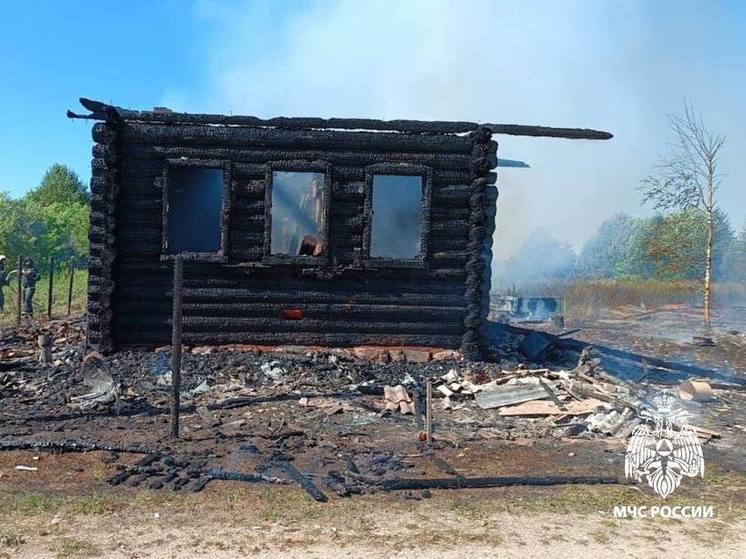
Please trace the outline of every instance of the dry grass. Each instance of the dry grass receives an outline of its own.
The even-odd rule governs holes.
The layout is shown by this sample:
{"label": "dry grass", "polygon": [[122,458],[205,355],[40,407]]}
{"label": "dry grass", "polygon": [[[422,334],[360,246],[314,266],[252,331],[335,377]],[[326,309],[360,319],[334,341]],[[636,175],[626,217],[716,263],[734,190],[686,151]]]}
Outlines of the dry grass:
{"label": "dry grass", "polygon": [[[520,292],[529,295],[563,297],[565,301],[567,318],[574,320],[591,319],[598,314],[599,309],[616,308],[631,305],[643,308],[655,308],[667,305],[685,304],[695,306],[702,305],[702,288],[700,283],[695,281],[624,280],[586,280],[571,282],[550,282],[528,286]],[[746,305],[746,283],[718,283],[713,286],[714,308],[731,307],[735,305]]]}

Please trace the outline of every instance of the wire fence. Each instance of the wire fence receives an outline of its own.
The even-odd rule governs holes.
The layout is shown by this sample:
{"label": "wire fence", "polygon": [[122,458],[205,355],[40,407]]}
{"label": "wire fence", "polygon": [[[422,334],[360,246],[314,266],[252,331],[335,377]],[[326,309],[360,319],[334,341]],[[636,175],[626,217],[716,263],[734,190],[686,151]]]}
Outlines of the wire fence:
{"label": "wire fence", "polygon": [[[79,259],[71,258],[60,260],[48,257],[38,269],[46,270],[38,276],[32,301],[32,316],[37,319],[42,318],[52,319],[79,313],[86,308],[88,270]],[[25,303],[23,299],[23,290],[18,275],[18,262],[10,263],[5,260],[5,273],[10,275],[6,286],[0,287],[4,292],[4,306],[0,311],[0,325],[5,326],[18,323],[29,316],[25,311]]]}

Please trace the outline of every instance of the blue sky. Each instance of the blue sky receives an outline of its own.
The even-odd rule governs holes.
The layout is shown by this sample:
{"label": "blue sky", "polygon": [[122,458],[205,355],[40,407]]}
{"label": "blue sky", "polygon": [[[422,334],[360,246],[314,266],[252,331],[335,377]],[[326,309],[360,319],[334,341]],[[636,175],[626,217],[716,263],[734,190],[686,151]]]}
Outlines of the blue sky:
{"label": "blue sky", "polygon": [[16,197],[37,184],[45,169],[54,162],[66,163],[88,180],[90,160],[90,122],[68,121],[65,109],[79,110],[77,97],[86,96],[137,109],[163,105],[179,110],[267,115],[351,116],[449,119],[602,128],[616,134],[610,142],[579,142],[501,137],[499,155],[529,161],[532,170],[501,170],[496,253],[507,257],[535,227],[543,226],[578,248],[605,218],[620,211],[642,216],[636,185],[665,150],[668,137],[666,114],[680,109],[682,98],[689,97],[712,128],[729,136],[722,164],[725,177],[719,202],[738,228],[746,221],[746,102],[746,2],[684,1],[613,2],[572,0],[511,2],[471,0],[452,2],[434,0],[384,1],[125,1],[117,2],[68,1],[4,2],[0,3],[0,186]]}

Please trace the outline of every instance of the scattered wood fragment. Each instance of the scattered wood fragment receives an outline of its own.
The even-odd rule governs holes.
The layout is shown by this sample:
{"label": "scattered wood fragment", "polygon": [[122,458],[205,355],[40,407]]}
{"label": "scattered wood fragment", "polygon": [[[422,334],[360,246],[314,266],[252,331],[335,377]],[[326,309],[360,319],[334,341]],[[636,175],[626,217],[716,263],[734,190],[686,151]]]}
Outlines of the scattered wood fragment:
{"label": "scattered wood fragment", "polygon": [[475,394],[476,404],[483,409],[491,409],[523,402],[548,398],[548,396],[544,388],[539,385],[492,385],[488,388],[486,387]]}
{"label": "scattered wood fragment", "polygon": [[713,438],[721,438],[722,434],[720,432],[701,427],[697,426],[693,426],[694,430],[697,432],[698,436],[701,435]]}
{"label": "scattered wood fragment", "polygon": [[285,473],[290,479],[294,481],[310,495],[315,500],[319,502],[327,502],[328,498],[309,478],[294,467],[290,462],[283,460],[276,463],[277,469]]}
{"label": "scattered wood fragment", "polygon": [[558,415],[571,416],[589,414],[605,403],[592,397],[584,400],[569,402],[564,409],[560,409],[554,402],[546,400],[538,400],[527,402],[512,406],[501,408],[499,412],[501,416],[541,416]]}

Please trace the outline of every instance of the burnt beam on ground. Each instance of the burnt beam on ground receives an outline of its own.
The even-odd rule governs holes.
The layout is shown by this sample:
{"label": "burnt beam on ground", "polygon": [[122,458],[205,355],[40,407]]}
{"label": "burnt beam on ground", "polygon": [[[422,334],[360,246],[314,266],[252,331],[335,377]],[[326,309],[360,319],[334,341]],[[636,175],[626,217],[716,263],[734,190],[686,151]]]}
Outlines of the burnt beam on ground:
{"label": "burnt beam on ground", "polygon": [[468,478],[462,477],[440,478],[407,478],[386,480],[380,485],[381,489],[388,491],[409,490],[442,489],[487,488],[497,487],[520,486],[584,485],[599,484],[619,484],[620,480],[616,477],[610,476],[511,476],[509,477],[480,477]]}

